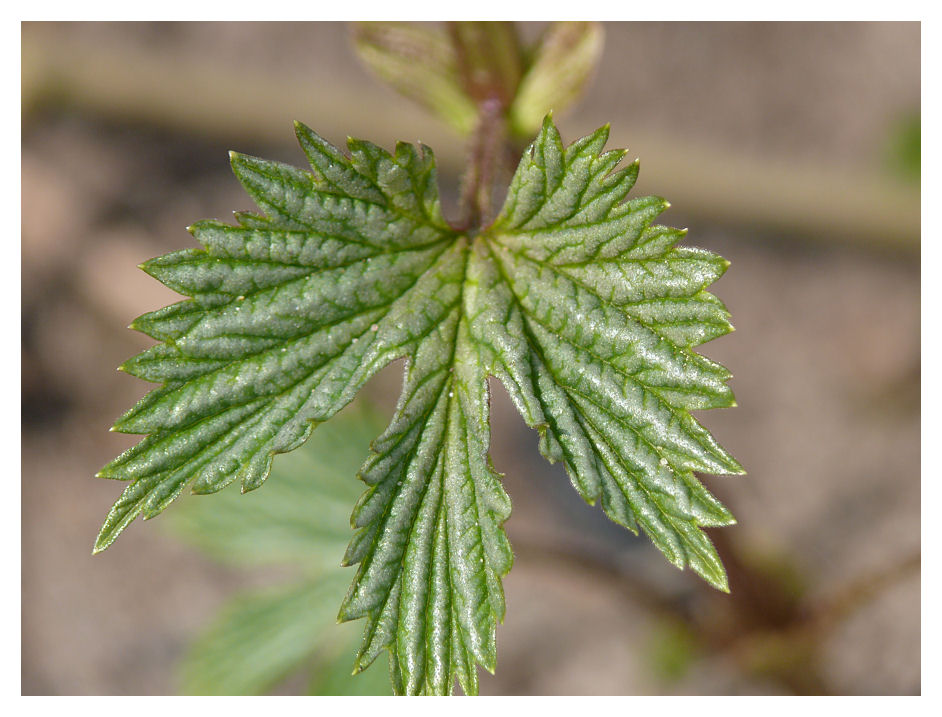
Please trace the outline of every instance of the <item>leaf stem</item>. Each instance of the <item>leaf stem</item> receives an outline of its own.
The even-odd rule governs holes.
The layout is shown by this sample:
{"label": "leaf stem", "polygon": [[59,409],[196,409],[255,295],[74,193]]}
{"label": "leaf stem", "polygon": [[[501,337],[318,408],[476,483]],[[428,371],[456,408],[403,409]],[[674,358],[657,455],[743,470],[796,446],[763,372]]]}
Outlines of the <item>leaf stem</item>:
{"label": "leaf stem", "polygon": [[509,112],[514,101],[524,69],[524,53],[514,23],[502,22],[451,22],[447,27],[455,51],[460,79],[467,96],[475,102],[477,115],[469,149],[467,168],[463,178],[460,199],[460,220],[456,230],[476,234],[493,218],[497,186],[508,168],[508,161],[514,149],[509,131]]}
{"label": "leaf stem", "polygon": [[495,187],[503,159],[509,151],[506,117],[501,101],[495,97],[479,102],[478,117],[469,148],[467,168],[463,178],[459,205],[462,216],[456,229],[474,234],[481,230],[493,217]]}

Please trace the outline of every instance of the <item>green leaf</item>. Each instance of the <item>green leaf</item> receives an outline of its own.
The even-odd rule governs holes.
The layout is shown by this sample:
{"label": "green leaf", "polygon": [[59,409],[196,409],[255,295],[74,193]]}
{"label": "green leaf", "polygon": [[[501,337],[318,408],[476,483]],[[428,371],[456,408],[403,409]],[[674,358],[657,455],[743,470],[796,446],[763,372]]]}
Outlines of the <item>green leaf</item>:
{"label": "green leaf", "polygon": [[626,199],[638,173],[637,163],[618,169],[624,151],[603,152],[607,127],[564,148],[550,118],[522,159],[498,220],[476,236],[455,231],[442,219],[431,151],[399,143],[393,155],[365,141],[349,140],[349,158],[301,124],[296,128],[311,171],[233,154],[233,170],[264,213],[237,215],[238,226],[203,221],[191,228],[202,249],[180,251],[147,263],[144,270],[191,298],[138,319],[133,326],[163,342],[125,364],[125,371],[162,384],[116,422],[116,430],[149,435],[102,470],[101,476],[131,481],[103,526],[95,551],[105,549],[136,515],[156,516],[190,483],[196,493],[211,493],[238,479],[246,492],[265,481],[273,455],[292,450],[352,399],[370,376],[394,359],[406,358],[403,390],[390,425],[376,440],[359,476],[368,486],[353,510],[354,535],[343,562],[359,567],[339,613],[342,620],[365,618],[366,628],[355,666],[361,670],[387,649],[395,690],[408,693],[450,693],[457,681],[466,693],[477,692],[477,664],[493,672],[496,664],[496,625],[505,615],[501,578],[511,568],[512,552],[501,527],[511,506],[488,456],[488,375],[502,380],[526,422],[540,432],[540,449],[551,461],[562,460],[581,496],[630,530],[641,528],[677,567],[690,566],[719,589],[726,589],[725,571],[701,527],[731,524],[732,516],[699,482],[693,471],[732,475],[743,470],[690,415],[690,410],[734,405],[726,369],[694,352],[693,347],[731,330],[724,305],[704,290],[725,271],[728,262],[710,252],[673,246],[685,233],[652,223],[668,204],[657,197]]}

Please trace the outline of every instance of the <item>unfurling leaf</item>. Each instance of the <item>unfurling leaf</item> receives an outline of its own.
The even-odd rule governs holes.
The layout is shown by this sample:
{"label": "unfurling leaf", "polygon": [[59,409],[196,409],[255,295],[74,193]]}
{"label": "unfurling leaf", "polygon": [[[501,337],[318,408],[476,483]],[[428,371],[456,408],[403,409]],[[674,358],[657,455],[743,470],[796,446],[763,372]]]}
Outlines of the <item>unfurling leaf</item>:
{"label": "unfurling leaf", "polygon": [[476,236],[455,230],[442,218],[431,151],[400,143],[392,155],[368,142],[349,140],[347,156],[301,124],[296,130],[311,171],[233,153],[232,169],[263,213],[237,215],[238,226],[207,220],[190,229],[203,248],[177,252],[144,264],[145,270],[189,299],[139,318],[133,326],[162,342],[124,364],[125,371],[162,384],[116,422],[116,430],[148,436],[101,471],[102,476],[131,481],[102,528],[95,550],[105,549],[135,516],[154,517],[190,483],[195,492],[211,493],[238,479],[246,492],[262,485],[274,455],[292,450],[352,399],[372,374],[399,357],[407,359],[402,394],[389,427],[376,440],[359,476],[368,486],[352,513],[356,531],[343,562],[359,565],[339,617],[367,619],[357,670],[388,649],[395,689],[407,693],[451,693],[457,679],[465,693],[477,692],[477,663],[492,671],[496,663],[495,628],[505,613],[501,580],[514,559],[501,525],[510,514],[509,500],[489,459],[487,376],[500,378],[526,422],[540,432],[540,450],[549,460],[563,462],[579,495],[631,530],[642,529],[675,566],[689,566],[719,589],[727,589],[723,566],[701,527],[731,524],[732,516],[700,483],[693,473],[741,474],[741,467],[690,414],[691,410],[735,405],[725,368],[695,353],[694,347],[732,330],[723,304],[705,289],[727,269],[727,261],[706,251],[675,246],[685,233],[652,223],[668,204],[657,197],[626,199],[639,171],[637,163],[619,168],[624,151],[604,151],[607,126],[565,148],[549,117],[521,160],[499,218]]}
{"label": "unfurling leaf", "polygon": [[604,32],[601,24],[594,22],[558,22],[551,25],[535,48],[534,55],[520,84],[510,110],[510,121],[515,132],[525,138],[538,129],[542,119],[548,111],[558,112],[566,108],[582,94],[601,54]]}
{"label": "unfurling leaf", "polygon": [[463,88],[454,47],[443,31],[397,22],[363,22],[355,25],[354,42],[360,58],[373,72],[400,92],[436,114],[461,134],[469,134],[474,127],[477,116],[476,106]]}

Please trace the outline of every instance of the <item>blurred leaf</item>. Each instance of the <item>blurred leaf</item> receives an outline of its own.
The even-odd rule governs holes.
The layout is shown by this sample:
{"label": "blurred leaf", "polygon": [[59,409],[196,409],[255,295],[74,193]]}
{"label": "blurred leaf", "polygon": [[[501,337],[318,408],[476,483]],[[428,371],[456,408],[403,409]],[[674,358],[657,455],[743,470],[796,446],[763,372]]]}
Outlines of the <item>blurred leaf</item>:
{"label": "blurred leaf", "polygon": [[519,86],[510,113],[511,126],[517,135],[530,136],[539,129],[543,118],[549,111],[558,112],[566,108],[581,95],[600,57],[604,39],[604,32],[601,25],[595,22],[558,22],[550,26],[535,49],[531,63]]}
{"label": "blurred leaf", "polygon": [[302,579],[276,588],[239,595],[224,606],[209,628],[193,642],[180,668],[182,687],[187,694],[261,694],[289,675],[306,667],[311,670],[310,687],[316,694],[391,694],[388,677],[378,670],[363,678],[352,676],[353,660],[359,641],[359,629],[336,623],[336,605],[344,598],[349,576],[338,566],[349,538],[349,507],[361,492],[359,482],[351,479],[361,461],[363,445],[383,427],[371,409],[355,405],[314,433],[307,445],[275,464],[270,489],[245,495],[229,488],[211,502],[200,496],[188,497],[170,517],[169,526],[179,535],[216,558],[227,562],[295,565],[307,573]]}
{"label": "blurred leaf", "polygon": [[384,427],[380,418],[371,409],[353,406],[331,422],[319,427],[302,449],[280,457],[273,467],[273,478],[266,490],[242,494],[233,486],[222,491],[210,502],[206,496],[196,495],[181,502],[181,509],[168,514],[171,528],[186,540],[220,561],[238,564],[291,564],[335,569],[339,565],[350,536],[349,511],[361,492],[361,484],[352,478],[362,461],[363,448]]}
{"label": "blurred leaf", "polygon": [[656,676],[667,682],[676,682],[684,677],[701,651],[696,635],[682,623],[664,620],[659,622],[654,626],[648,649],[644,651]]}
{"label": "blurred leaf", "polygon": [[351,670],[352,658],[361,637],[358,627],[351,624],[340,624],[334,626],[348,636],[348,640],[342,644],[343,649],[319,659],[312,673],[312,678],[308,686],[308,694],[322,696],[336,695],[351,696],[393,695],[388,670],[376,669],[364,671],[353,675]]}
{"label": "blurred leaf", "polygon": [[440,29],[395,22],[364,22],[356,24],[354,34],[355,47],[361,58],[372,71],[402,94],[414,100],[444,120],[461,134],[472,132],[476,119],[476,107],[462,86],[456,55],[451,39]]}
{"label": "blurred leaf", "polygon": [[359,680],[352,675],[352,657],[358,641],[358,631],[336,624],[335,607],[345,592],[346,577],[339,569],[312,579],[238,597],[225,605],[209,629],[193,643],[180,668],[184,693],[196,695],[261,695],[309,662],[314,662],[311,683],[312,689],[321,694],[390,694],[388,680]]}
{"label": "blurred leaf", "polygon": [[896,122],[893,128],[887,152],[887,161],[890,169],[903,178],[910,181],[918,182],[921,177],[921,118],[919,112],[913,112],[903,117]]}

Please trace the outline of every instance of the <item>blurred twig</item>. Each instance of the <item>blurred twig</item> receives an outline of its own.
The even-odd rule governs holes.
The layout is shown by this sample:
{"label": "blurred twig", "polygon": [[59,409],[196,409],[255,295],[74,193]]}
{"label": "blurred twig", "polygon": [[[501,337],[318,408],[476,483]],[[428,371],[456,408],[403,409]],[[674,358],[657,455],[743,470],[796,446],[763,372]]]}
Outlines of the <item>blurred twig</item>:
{"label": "blurred twig", "polygon": [[[280,143],[293,140],[287,121],[301,118],[327,137],[364,136],[388,145],[399,139],[419,139],[435,149],[440,166],[457,175],[464,164],[463,146],[443,126],[405,103],[391,112],[385,95],[342,84],[327,76],[307,71],[303,76],[258,74],[214,64],[210,56],[195,62],[134,47],[111,48],[83,43],[54,27],[24,28],[22,43],[22,96],[24,113],[44,104],[57,104],[112,118],[141,121],[226,141],[250,138]],[[644,191],[664,194],[690,215],[827,241],[836,240],[918,256],[920,235],[920,188],[877,174],[868,175],[819,165],[736,156],[624,129],[621,122],[613,122],[611,146],[630,146],[635,154],[645,157]],[[576,123],[561,123],[573,137],[614,118],[606,117]]]}
{"label": "blurred twig", "polygon": [[596,584],[605,585],[631,602],[640,606],[656,617],[675,619],[681,614],[682,606],[663,594],[657,586],[648,583],[641,575],[628,576],[620,572],[607,556],[598,556],[583,550],[576,550],[563,546],[528,540],[516,535],[512,543],[516,560],[537,568],[555,571],[562,570],[577,574]]}
{"label": "blurred twig", "polygon": [[819,634],[834,628],[855,611],[875,599],[880,593],[921,569],[921,551],[918,550],[898,561],[865,574],[849,582],[814,606],[806,622],[805,628]]}
{"label": "blurred twig", "polygon": [[693,610],[686,601],[675,600],[639,575],[621,573],[607,560],[563,547],[515,538],[514,549],[518,557],[532,566],[557,571],[562,569],[591,579],[594,584],[606,585],[659,620],[680,626],[693,640],[698,649],[714,655],[729,655],[746,674],[762,674],[797,694],[828,695],[831,691],[820,669],[819,656],[825,642],[835,628],[855,611],[878,597],[880,593],[919,569],[921,561],[919,552],[850,581],[826,597],[813,600],[796,599],[771,573],[736,558],[735,549],[728,544],[723,551],[724,562],[730,569],[732,595],[720,595],[705,585],[701,586],[701,606]]}

